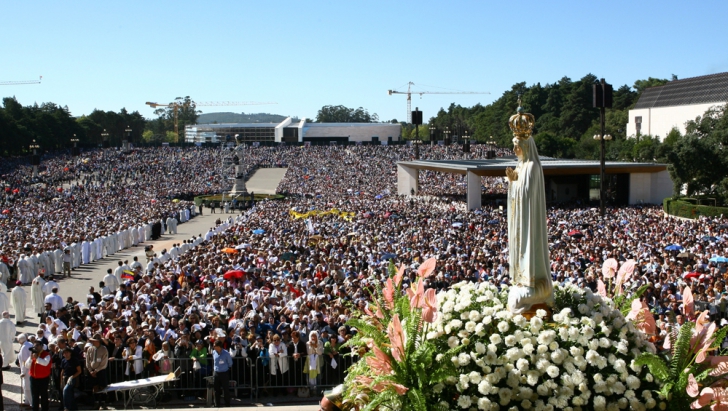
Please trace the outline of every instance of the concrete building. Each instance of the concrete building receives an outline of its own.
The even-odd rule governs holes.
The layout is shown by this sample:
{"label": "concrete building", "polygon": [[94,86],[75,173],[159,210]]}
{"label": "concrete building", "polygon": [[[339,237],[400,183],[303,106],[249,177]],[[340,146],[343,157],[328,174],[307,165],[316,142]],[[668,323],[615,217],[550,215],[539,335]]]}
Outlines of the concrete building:
{"label": "concrete building", "polygon": [[[482,197],[481,176],[504,177],[506,167],[516,168],[518,158],[514,156],[483,160],[431,160],[403,161],[397,163],[398,177],[398,194],[403,195],[417,194],[419,187],[419,170],[426,170],[467,175],[467,202],[469,211],[482,206]],[[618,162],[606,162],[607,184],[610,188],[609,203],[620,205],[631,204],[661,204],[664,198],[671,196],[673,192],[673,185],[666,164]],[[580,200],[587,203],[599,199],[599,185],[600,163],[595,160],[574,160],[540,157],[544,174],[547,203]]]}
{"label": "concrete building", "polygon": [[242,142],[282,143],[297,143],[310,142],[314,144],[323,144],[353,142],[368,142],[378,144],[384,144],[388,142],[401,141],[401,125],[386,123],[317,123],[307,122],[305,118],[293,124],[290,117],[279,123],[240,123],[206,124],[189,125],[185,127],[185,141],[189,143],[218,143],[226,140],[227,136],[233,138],[237,134]]}
{"label": "concrete building", "polygon": [[677,128],[684,135],[686,122],[704,114],[711,107],[722,106],[728,102],[728,72],[671,81],[662,86],[651,87],[644,90],[634,108],[629,111],[629,122],[627,126],[627,136],[649,135],[656,136],[663,140],[672,129]]}

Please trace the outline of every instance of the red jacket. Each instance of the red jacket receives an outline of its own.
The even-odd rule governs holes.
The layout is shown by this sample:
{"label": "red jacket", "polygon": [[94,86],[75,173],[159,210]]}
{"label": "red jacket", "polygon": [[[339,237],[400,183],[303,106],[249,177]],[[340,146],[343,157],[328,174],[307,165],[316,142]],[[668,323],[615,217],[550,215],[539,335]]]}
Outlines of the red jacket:
{"label": "red jacket", "polygon": [[[51,367],[50,354],[48,351],[44,351],[39,354],[38,358],[34,358],[29,369],[29,373],[31,378],[38,379],[49,378],[51,371]],[[47,363],[44,366],[43,363]],[[40,363],[38,362],[40,359]]]}

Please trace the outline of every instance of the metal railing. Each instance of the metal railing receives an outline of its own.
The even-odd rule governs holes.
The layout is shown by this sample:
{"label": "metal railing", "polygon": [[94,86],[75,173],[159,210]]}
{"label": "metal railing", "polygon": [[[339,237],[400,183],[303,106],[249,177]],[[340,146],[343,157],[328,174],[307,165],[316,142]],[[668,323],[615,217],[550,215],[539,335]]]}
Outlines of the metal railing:
{"label": "metal railing", "polygon": [[[335,386],[343,382],[346,376],[346,370],[359,358],[340,354],[333,357],[322,355],[315,380],[311,379],[307,370],[306,355],[296,359],[292,356],[276,358],[278,364],[287,363],[288,370],[284,373],[280,373],[280,364],[273,368],[270,363],[275,360],[270,357],[251,358],[238,356],[233,358],[233,365],[230,377],[230,387],[238,398],[247,397],[251,399],[261,396],[273,396],[296,394],[299,388],[307,388],[311,396],[318,395],[319,391]],[[180,369],[177,381],[165,383],[164,390],[167,396],[178,397],[188,401],[194,401],[200,398],[207,399],[209,405],[212,400],[213,370],[213,360],[211,356],[201,360],[199,369],[195,369],[194,360],[190,358],[175,358],[166,366],[174,370]],[[160,368],[162,363],[143,360],[128,361],[124,359],[110,359],[107,368],[107,379],[109,384],[161,375],[172,371]],[[93,391],[91,379],[84,371],[76,389],[90,396]],[[337,366],[332,367],[332,359]],[[141,368],[140,374],[135,372]]]}

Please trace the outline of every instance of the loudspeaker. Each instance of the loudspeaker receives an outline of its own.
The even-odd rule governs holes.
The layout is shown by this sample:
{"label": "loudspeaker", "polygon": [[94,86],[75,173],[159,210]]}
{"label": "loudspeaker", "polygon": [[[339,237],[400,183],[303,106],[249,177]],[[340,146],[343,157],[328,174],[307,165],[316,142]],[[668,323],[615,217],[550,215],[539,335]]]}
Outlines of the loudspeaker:
{"label": "loudspeaker", "polygon": [[463,152],[466,153],[470,153],[470,141],[466,139],[463,145]]}
{"label": "loudspeaker", "polygon": [[602,107],[604,107],[604,96],[603,89],[601,84],[593,84],[593,107],[597,108]]}
{"label": "loudspeaker", "polygon": [[603,94],[604,98],[603,96],[604,107],[607,108],[612,108],[613,104],[613,88],[611,84],[605,84],[604,87]]}
{"label": "loudspeaker", "polygon": [[422,111],[416,110],[414,111],[412,111],[412,124],[415,125],[421,125],[423,124],[422,119]]}

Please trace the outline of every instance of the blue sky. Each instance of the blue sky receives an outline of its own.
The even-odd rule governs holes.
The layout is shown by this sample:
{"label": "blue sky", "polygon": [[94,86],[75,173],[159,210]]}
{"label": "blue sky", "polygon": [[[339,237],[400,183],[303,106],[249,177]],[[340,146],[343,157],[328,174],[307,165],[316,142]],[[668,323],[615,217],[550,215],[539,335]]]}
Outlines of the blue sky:
{"label": "blue sky", "polygon": [[508,2],[484,1],[205,1],[95,1],[0,1],[0,81],[35,79],[42,74],[42,85],[0,86],[0,96],[16,96],[22,105],[50,102],[68,106],[73,115],[89,114],[93,109],[138,111],[148,118],[155,117],[145,101],[167,102],[186,94],[198,101],[273,101],[278,105],[223,107],[202,107],[203,111],[265,112],[312,118],[323,105],[361,106],[385,120],[406,120],[406,96],[387,96],[387,89],[406,90],[406,82],[414,81],[416,90],[489,91],[491,95],[437,95],[413,96],[412,107],[419,106],[426,120],[451,102],[465,106],[490,103],[517,82],[550,84],[565,76],[578,79],[590,72],[617,86],[648,77],[670,78],[673,73],[683,78],[728,71],[728,53],[722,43],[728,7],[727,1],[605,1],[530,1]]}

